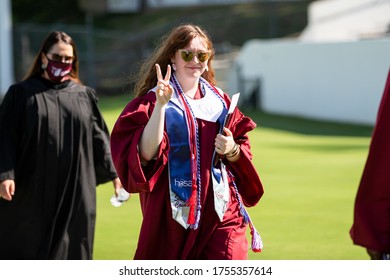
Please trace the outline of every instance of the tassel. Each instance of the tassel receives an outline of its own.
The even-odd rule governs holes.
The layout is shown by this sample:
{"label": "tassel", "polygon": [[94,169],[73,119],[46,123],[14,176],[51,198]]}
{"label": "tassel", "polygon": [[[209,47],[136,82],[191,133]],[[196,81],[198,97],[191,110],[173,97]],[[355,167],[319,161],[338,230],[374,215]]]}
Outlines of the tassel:
{"label": "tassel", "polygon": [[187,202],[187,206],[190,206],[187,222],[190,226],[191,229],[195,224],[196,222],[196,211],[199,210],[199,206],[198,209],[196,208],[198,200],[198,194],[197,179],[196,172],[194,172],[196,167],[194,160],[196,158],[195,154],[191,154],[191,162],[192,160],[191,166],[192,172],[193,170],[192,176],[192,180],[191,195]]}
{"label": "tassel", "polygon": [[196,192],[193,191],[192,195],[191,196],[187,202],[187,205],[190,207],[188,217],[187,223],[190,225],[196,224],[195,223],[196,219],[195,215],[196,207]]}
{"label": "tassel", "polygon": [[[263,243],[261,237],[259,233],[255,228],[250,218],[249,214],[245,208],[242,202],[236,185],[233,179],[232,180],[232,181],[236,194],[239,205],[241,215],[243,216],[244,222],[246,224],[250,223],[249,224],[251,232],[252,238],[251,247],[253,252],[261,252],[263,247]],[[231,172],[229,172],[230,178],[234,177]]]}
{"label": "tassel", "polygon": [[262,252],[263,246],[262,238],[261,237],[259,233],[256,229],[251,219],[250,218],[249,214],[245,208],[243,207],[242,207],[244,210],[246,215],[244,215],[244,220],[247,219],[249,220],[250,233],[252,237],[251,243],[251,247],[252,251],[256,253],[258,252]]}
{"label": "tassel", "polygon": [[263,243],[261,237],[259,233],[253,225],[254,224],[250,223],[251,232],[252,240],[251,245],[252,243],[251,248],[253,252],[262,252],[263,247]]}

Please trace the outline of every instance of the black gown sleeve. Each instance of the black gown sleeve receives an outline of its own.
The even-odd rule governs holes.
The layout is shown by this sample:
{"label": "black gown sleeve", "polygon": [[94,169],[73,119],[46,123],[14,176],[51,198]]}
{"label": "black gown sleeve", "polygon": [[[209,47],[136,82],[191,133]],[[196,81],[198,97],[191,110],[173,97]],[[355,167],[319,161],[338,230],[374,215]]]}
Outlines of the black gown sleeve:
{"label": "black gown sleeve", "polygon": [[110,143],[109,132],[107,126],[103,117],[99,109],[97,104],[98,100],[93,89],[87,88],[89,98],[91,100],[93,116],[92,115],[93,125],[93,147],[94,161],[96,181],[97,185],[105,183],[118,177],[117,173],[113,164],[110,147]]}
{"label": "black gown sleeve", "polygon": [[22,109],[24,102],[18,96],[24,95],[19,91],[16,86],[11,86],[7,92],[0,107],[0,181],[7,179],[15,179],[15,171],[17,160],[18,131],[18,125],[23,114]]}

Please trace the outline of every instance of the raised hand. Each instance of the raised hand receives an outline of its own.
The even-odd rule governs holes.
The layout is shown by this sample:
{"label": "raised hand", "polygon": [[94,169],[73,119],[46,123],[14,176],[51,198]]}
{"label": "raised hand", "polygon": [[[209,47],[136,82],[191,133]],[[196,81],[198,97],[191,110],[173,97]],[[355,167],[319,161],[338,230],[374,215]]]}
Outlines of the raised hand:
{"label": "raised hand", "polygon": [[171,98],[173,93],[173,88],[169,83],[169,82],[171,75],[171,67],[169,64],[167,67],[167,71],[165,77],[163,78],[161,70],[159,64],[155,64],[156,68],[157,78],[157,83],[156,96],[157,102],[158,102],[162,105],[166,105]]}

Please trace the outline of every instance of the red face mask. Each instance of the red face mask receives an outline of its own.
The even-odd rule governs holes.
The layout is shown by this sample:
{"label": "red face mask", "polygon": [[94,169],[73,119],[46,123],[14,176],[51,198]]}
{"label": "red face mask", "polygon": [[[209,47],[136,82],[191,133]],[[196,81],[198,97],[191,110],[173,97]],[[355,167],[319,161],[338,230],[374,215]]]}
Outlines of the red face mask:
{"label": "red face mask", "polygon": [[70,73],[72,69],[72,63],[70,63],[56,62],[48,59],[48,63],[47,66],[46,71],[50,79],[56,82],[58,82],[64,77]]}

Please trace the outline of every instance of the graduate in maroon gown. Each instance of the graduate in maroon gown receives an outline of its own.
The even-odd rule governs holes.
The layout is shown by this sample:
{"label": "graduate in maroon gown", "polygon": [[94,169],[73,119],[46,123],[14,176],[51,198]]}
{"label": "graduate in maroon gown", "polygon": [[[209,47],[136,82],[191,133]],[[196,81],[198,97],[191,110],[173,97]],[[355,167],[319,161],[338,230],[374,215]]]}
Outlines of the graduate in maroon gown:
{"label": "graduate in maroon gown", "polygon": [[350,234],[354,244],[359,245],[366,248],[368,253],[372,259],[388,259],[390,254],[390,128],[390,71],[389,69],[387,81],[377,116],[376,124],[373,132],[368,156],[359,187],[355,202],[354,221]]}
{"label": "graduate in maroon gown", "polygon": [[214,57],[214,51],[212,43],[205,31],[194,25],[182,25],[173,29],[153,55],[142,65],[137,81],[135,91],[136,96],[125,108],[118,119],[111,135],[111,147],[114,163],[124,187],[129,193],[139,193],[143,217],[135,259],[247,259],[249,245],[246,236],[246,230],[249,224],[253,237],[252,250],[260,251],[263,244],[246,211],[245,206],[255,206],[263,194],[263,186],[252,162],[249,139],[247,133],[255,128],[256,124],[237,109],[233,112],[229,128],[221,129],[231,103],[229,96],[217,87],[211,62]]}

